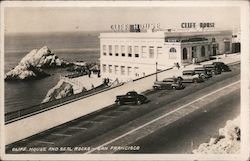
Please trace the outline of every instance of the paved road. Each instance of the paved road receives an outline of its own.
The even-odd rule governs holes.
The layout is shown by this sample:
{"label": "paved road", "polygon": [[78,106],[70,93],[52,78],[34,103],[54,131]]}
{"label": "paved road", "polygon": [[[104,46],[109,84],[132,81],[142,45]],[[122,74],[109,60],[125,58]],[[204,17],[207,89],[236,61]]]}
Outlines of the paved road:
{"label": "paved road", "polygon": [[[166,109],[164,106],[172,103],[178,101],[182,103],[189,102],[193,98],[199,98],[203,94],[208,93],[216,89],[231,83],[240,79],[240,74],[239,65],[237,65],[232,68],[232,72],[221,74],[201,84],[188,84],[184,90],[176,91],[147,91],[146,95],[147,95],[151,102],[138,106],[130,105],[116,106],[112,106],[104,110],[88,116],[83,117],[65,124],[46,131],[31,137],[6,146],[7,153],[63,153],[61,152],[71,153],[71,148],[59,150],[56,147],[83,147],[83,149],[76,150],[72,153],[82,153],[89,150],[88,147],[93,145],[95,146],[113,136],[108,134],[113,132],[117,134],[124,132],[118,128],[137,120],[149,113],[153,116],[155,114],[165,110],[169,111],[173,110],[178,106],[172,106]],[[12,151],[19,147],[24,147],[24,150]],[[129,126],[129,130],[139,125],[135,124]],[[140,120],[136,123],[141,124]],[[151,120],[150,117],[145,119]],[[46,151],[43,151],[45,147]]]}
{"label": "paved road", "polygon": [[197,114],[193,114],[178,121],[168,127],[163,129],[159,132],[153,134],[137,142],[133,143],[135,145],[140,145],[140,149],[136,151],[120,151],[116,153],[170,153],[168,154],[175,153],[173,154],[182,153],[192,153],[192,150],[196,149],[200,144],[205,142],[209,142],[211,137],[215,137],[219,135],[218,130],[226,125],[226,122],[236,117],[240,114],[240,90],[236,90],[226,97],[219,99],[216,104],[211,104],[210,107]]}

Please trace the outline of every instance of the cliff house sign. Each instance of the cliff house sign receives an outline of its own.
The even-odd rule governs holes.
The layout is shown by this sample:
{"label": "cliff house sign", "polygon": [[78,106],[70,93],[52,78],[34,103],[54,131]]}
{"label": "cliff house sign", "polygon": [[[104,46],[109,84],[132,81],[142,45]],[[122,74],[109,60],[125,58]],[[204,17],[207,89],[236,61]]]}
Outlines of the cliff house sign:
{"label": "cliff house sign", "polygon": [[190,28],[214,28],[215,27],[215,23],[213,22],[202,22],[198,23],[192,22],[184,22],[182,23],[181,24],[181,28],[187,28],[185,29]]}
{"label": "cliff house sign", "polygon": [[156,23],[147,23],[143,24],[114,24],[110,26],[111,30],[117,32],[145,32],[150,29],[155,30],[159,30],[160,28],[160,24],[158,23],[154,24]]}

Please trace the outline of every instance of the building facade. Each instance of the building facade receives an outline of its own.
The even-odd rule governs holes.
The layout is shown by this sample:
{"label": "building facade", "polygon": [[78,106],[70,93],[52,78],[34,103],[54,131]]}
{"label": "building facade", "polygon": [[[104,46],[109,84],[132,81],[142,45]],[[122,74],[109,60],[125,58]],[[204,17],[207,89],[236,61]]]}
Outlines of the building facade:
{"label": "building facade", "polygon": [[200,62],[207,60],[211,57],[209,56],[226,53],[231,53],[231,47],[232,33],[229,31],[222,31],[218,32],[212,31],[208,32],[169,32],[159,31],[155,32],[150,31],[146,32],[132,32],[120,33],[116,32],[110,33],[100,33],[100,56],[101,78],[108,78],[112,80],[126,81],[142,77],[154,73],[158,70],[163,70],[174,66],[174,64],[184,65],[193,63],[193,61]]}

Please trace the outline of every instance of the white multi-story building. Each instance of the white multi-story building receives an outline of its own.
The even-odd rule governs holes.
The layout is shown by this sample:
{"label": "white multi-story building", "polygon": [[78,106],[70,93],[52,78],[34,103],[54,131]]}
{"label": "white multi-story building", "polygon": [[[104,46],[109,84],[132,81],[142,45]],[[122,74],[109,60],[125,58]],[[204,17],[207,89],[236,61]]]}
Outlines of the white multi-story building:
{"label": "white multi-story building", "polygon": [[159,31],[155,32],[150,31],[146,32],[124,32],[100,33],[100,58],[101,74],[102,78],[108,78],[113,80],[117,79],[120,81],[126,81],[142,77],[155,72],[158,70],[163,70],[174,66],[177,62],[180,66],[193,62],[194,60],[198,62],[209,60],[210,56],[225,53],[231,53],[231,49],[232,33],[228,31],[211,31],[201,32],[203,31],[195,32],[169,32]]}

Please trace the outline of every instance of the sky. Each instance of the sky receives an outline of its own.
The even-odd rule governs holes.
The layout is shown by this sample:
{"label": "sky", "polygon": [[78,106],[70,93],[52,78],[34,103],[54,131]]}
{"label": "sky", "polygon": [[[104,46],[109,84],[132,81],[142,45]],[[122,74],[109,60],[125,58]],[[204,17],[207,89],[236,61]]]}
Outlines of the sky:
{"label": "sky", "polygon": [[215,28],[222,29],[230,29],[239,28],[240,24],[240,8],[238,7],[187,7],[168,7],[163,7],[5,7],[4,14],[5,31],[8,32],[51,32],[74,31],[111,31],[110,26],[113,24],[129,24],[160,23],[161,28],[180,28],[182,22],[215,22]]}

